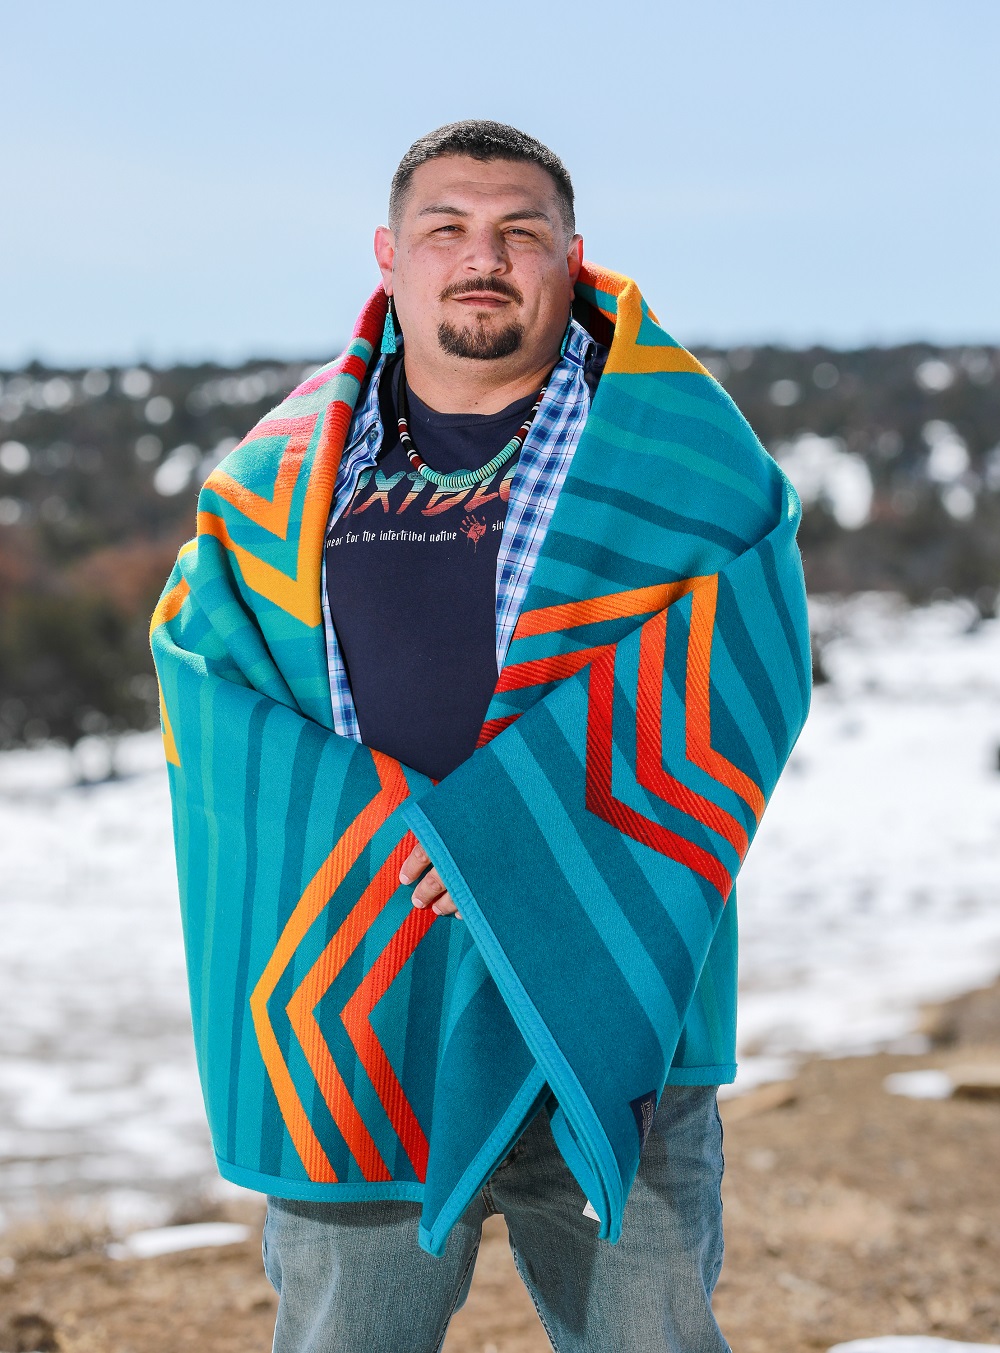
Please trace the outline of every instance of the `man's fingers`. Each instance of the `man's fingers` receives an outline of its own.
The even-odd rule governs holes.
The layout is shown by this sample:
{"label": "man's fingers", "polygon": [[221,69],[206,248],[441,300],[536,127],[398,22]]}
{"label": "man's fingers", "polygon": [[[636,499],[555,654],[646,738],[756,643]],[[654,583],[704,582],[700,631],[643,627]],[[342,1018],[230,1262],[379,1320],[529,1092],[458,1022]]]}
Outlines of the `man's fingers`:
{"label": "man's fingers", "polygon": [[423,909],[430,907],[438,915],[444,916],[453,915],[460,919],[460,915],[437,872],[430,864],[430,859],[423,847],[418,843],[404,862],[400,870],[400,883],[407,884],[423,875],[412,895],[413,906]]}
{"label": "man's fingers", "polygon": [[447,891],[436,870],[432,867],[424,876],[414,891],[412,898],[414,905],[425,907],[435,902]]}
{"label": "man's fingers", "polygon": [[427,868],[430,863],[429,857],[424,849],[418,842],[413,849],[401,867],[399,877],[401,883],[405,885],[410,883],[421,875]]}

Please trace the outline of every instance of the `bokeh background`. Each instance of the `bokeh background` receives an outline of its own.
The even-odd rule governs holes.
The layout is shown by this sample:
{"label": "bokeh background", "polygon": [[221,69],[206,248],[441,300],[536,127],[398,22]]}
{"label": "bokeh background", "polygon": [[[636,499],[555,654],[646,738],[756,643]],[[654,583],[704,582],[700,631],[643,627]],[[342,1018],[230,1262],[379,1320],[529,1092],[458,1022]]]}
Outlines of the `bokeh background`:
{"label": "bokeh background", "polygon": [[[811,596],[817,690],[814,712],[744,870],[740,1093],[795,1075],[808,1056],[896,1058],[895,1069],[933,1070],[938,1045],[922,1011],[1000,975],[1000,207],[996,81],[1000,7],[992,0],[843,0],[838,6],[771,0],[443,8],[391,0],[375,6],[245,0],[62,3],[6,4],[0,20],[0,834],[0,1219],[12,1234],[37,1217],[76,1217],[66,1254],[110,1232],[236,1206],[214,1179],[193,1064],[147,619],[180,542],[192,533],[197,485],[261,414],[341,346],[377,277],[370,246],[396,162],[414,138],[443,122],[474,115],[512,122],[550,144],[572,171],[588,257],[636,278],[667,329],[701,356],[796,483],[806,508],[800,537]],[[743,1347],[827,1347],[867,1300],[813,1263],[780,1270],[781,1299],[816,1336],[746,1330]],[[901,1301],[868,1297],[884,1332],[928,1330],[1000,1343],[1000,1319],[968,1301],[945,1309],[930,1278]],[[20,1258],[0,1258],[0,1348],[6,1302],[15,1310]],[[468,1348],[528,1350],[497,1326]],[[972,1209],[967,1246],[1000,1245]],[[91,1348],[56,1319],[51,1348]],[[1000,1044],[993,1016],[976,1025],[979,1050]],[[920,1249],[913,1237],[896,1245],[904,1268]],[[778,1168],[758,1143],[755,1170]],[[854,1229],[879,1228],[862,1208]]]}

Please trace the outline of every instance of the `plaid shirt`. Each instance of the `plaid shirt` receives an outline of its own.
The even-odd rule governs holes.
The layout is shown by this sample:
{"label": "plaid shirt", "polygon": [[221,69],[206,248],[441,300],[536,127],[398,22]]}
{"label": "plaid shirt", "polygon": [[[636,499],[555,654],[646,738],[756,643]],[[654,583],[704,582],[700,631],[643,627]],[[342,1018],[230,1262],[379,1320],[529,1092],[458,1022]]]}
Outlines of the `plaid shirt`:
{"label": "plaid shirt", "polygon": [[[507,514],[498,554],[496,596],[496,668],[501,669],[552,513],[589,411],[590,400],[607,356],[607,349],[596,343],[582,326],[573,319],[560,361],[553,371],[544,398],[522,448],[511,486]],[[350,503],[362,472],[375,464],[383,439],[379,402],[379,383],[386,360],[379,358],[362,402],[354,412],[337,476],[328,531]],[[362,741],[346,668],[334,628],[328,602],[324,552],[321,591],[334,727],[338,734]]]}

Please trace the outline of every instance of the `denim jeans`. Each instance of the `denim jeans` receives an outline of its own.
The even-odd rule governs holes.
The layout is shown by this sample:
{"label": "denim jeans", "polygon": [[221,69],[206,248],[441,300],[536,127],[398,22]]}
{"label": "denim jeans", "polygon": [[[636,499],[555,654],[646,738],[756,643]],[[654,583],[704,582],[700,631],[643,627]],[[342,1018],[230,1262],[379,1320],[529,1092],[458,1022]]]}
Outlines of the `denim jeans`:
{"label": "denim jeans", "polygon": [[621,1238],[615,1246],[598,1239],[598,1222],[583,1214],[586,1200],[555,1146],[544,1112],[533,1120],[452,1230],[443,1257],[431,1257],[417,1246],[419,1204],[388,1201],[325,1204],[270,1198],[264,1233],[264,1268],[280,1299],[273,1349],[275,1353],[432,1353],[441,1349],[450,1319],[468,1295],[485,1217],[499,1211],[505,1218],[514,1260],[556,1353],[725,1353],[728,1347],[711,1312],[711,1298],[721,1267],[723,1250],[720,1187],[723,1167],[721,1126],[714,1087],[667,1087],[660,1100],[626,1207]]}

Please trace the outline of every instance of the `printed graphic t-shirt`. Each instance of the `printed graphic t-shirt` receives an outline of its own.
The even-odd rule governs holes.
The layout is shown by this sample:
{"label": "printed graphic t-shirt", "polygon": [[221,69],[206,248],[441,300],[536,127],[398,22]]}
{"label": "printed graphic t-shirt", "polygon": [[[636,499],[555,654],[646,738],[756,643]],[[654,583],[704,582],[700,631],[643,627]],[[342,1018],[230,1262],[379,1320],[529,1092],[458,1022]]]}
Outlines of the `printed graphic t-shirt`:
{"label": "printed graphic t-shirt", "polygon": [[[363,742],[438,780],[472,754],[496,681],[496,569],[516,455],[487,481],[465,490],[438,490],[413,469],[398,439],[394,395],[400,375],[400,365],[382,375],[380,406],[385,439],[377,466],[361,472],[350,503],[328,531],[325,549],[329,609],[345,661]],[[430,409],[407,388],[411,437],[423,460],[437,472],[476,469],[488,462],[516,434],[535,399],[532,395],[492,415],[442,414]]]}

